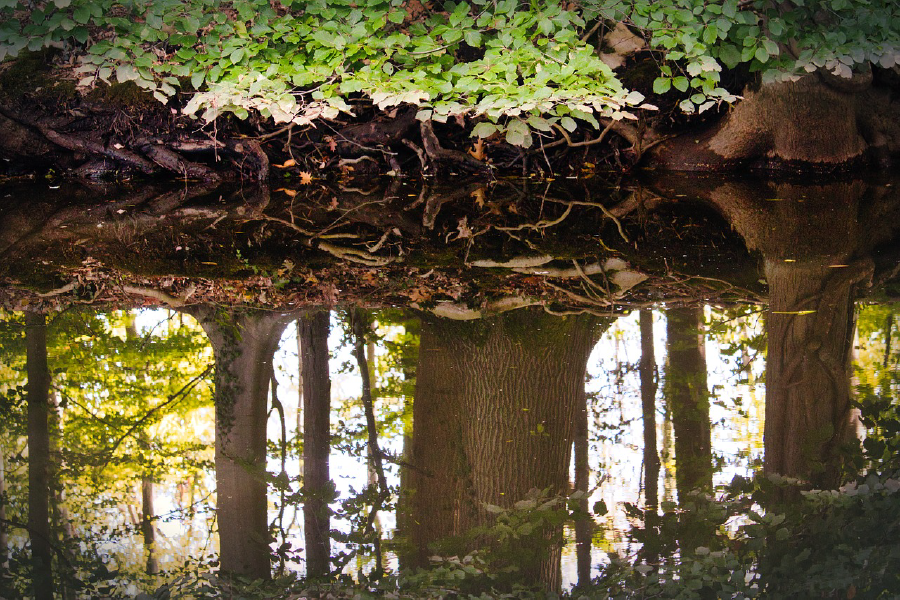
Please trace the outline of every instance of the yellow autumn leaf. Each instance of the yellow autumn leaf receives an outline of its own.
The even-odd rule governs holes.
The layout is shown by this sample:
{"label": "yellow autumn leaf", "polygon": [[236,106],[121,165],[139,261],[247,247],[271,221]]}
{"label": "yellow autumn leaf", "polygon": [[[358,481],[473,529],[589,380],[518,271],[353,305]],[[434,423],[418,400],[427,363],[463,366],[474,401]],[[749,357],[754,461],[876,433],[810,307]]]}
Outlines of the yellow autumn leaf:
{"label": "yellow autumn leaf", "polygon": [[296,165],[296,161],[294,159],[290,159],[281,164],[276,164],[274,165],[275,167],[285,169]]}

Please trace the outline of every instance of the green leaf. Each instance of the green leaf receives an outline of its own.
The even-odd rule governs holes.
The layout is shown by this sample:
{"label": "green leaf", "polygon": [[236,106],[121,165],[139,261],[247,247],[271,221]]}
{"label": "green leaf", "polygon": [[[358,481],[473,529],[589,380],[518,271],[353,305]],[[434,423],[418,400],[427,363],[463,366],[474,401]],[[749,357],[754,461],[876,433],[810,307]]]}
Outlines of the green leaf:
{"label": "green leaf", "polygon": [[139,75],[135,67],[129,64],[121,64],[116,69],[116,79],[121,83],[137,79]]}
{"label": "green leaf", "polygon": [[760,62],[764,63],[768,61],[769,57],[769,53],[765,46],[761,45],[755,49],[754,57]]}
{"label": "green leaf", "polygon": [[73,17],[75,21],[81,24],[86,24],[89,20],[91,15],[89,7],[83,5],[76,8],[73,14]]}
{"label": "green leaf", "polygon": [[577,123],[570,117],[562,117],[560,121],[560,125],[567,131],[571,133],[577,129]]}
{"label": "green leaf", "polygon": [[234,64],[238,64],[243,58],[246,51],[242,48],[237,48],[229,56],[229,60]]}
{"label": "green leaf", "polygon": [[672,80],[672,85],[678,90],[682,92],[686,92],[689,86],[689,82],[687,78],[683,76],[679,76]]}
{"label": "green leaf", "polygon": [[481,122],[476,124],[471,133],[472,137],[484,138],[489,137],[498,131],[498,127],[496,124],[488,122]]}
{"label": "green leaf", "polygon": [[736,67],[741,61],[741,53],[734,45],[726,44],[719,48],[719,59],[727,68],[732,69]]}
{"label": "green leaf", "polygon": [[482,35],[479,31],[475,30],[469,30],[465,32],[464,37],[465,42],[470,46],[474,48],[480,48],[482,44]]}
{"label": "green leaf", "polygon": [[670,78],[659,77],[654,80],[653,87],[653,92],[656,94],[663,94],[669,91],[673,82]]}

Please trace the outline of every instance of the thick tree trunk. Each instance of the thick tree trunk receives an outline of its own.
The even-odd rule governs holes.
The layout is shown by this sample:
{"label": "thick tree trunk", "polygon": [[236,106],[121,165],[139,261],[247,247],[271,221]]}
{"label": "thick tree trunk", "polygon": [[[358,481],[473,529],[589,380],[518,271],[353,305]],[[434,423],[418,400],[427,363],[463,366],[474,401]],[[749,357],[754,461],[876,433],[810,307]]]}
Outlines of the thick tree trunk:
{"label": "thick tree trunk", "polygon": [[898,104],[886,92],[870,89],[871,74],[857,76],[852,80],[840,80],[816,73],[805,76],[798,81],[764,84],[748,89],[729,115],[720,123],[704,133],[690,133],[656,147],[649,163],[657,168],[682,171],[716,170],[748,166],[767,168],[832,168],[863,159],[867,150],[873,149],[880,161],[900,151],[900,128],[897,124]]}
{"label": "thick tree trunk", "polygon": [[[431,319],[423,321],[414,410],[413,454],[415,458],[412,539],[422,565],[426,562],[429,545],[491,521],[486,504],[508,507],[527,496],[531,489],[549,489],[551,494],[566,494],[572,442],[578,413],[583,407],[586,361],[597,338],[600,321],[593,317],[557,317],[527,309],[472,323]],[[555,538],[561,531],[537,532],[533,541],[519,540],[524,559],[517,565],[524,580],[558,590],[560,583],[560,546]]]}
{"label": "thick tree trunk", "polygon": [[866,264],[840,268],[818,263],[789,263],[767,260],[765,269],[770,288],[770,303],[767,315],[768,353],[766,374],[765,471],[809,481],[815,487],[834,487],[840,484],[842,463],[840,447],[855,438],[856,422],[850,396],[851,352],[855,328],[854,287],[867,272]]}
{"label": "thick tree trunk", "polygon": [[29,470],[28,525],[32,554],[32,564],[33,590],[36,600],[52,600],[54,593],[54,578],[52,568],[52,549],[50,519],[50,451],[49,408],[51,376],[49,371],[46,341],[46,322],[43,314],[28,312],[25,317],[26,325],[26,348]]}
{"label": "thick tree trunk", "polygon": [[709,196],[751,248],[762,253],[769,290],[769,308],[767,316],[768,351],[766,376],[765,471],[804,480],[815,486],[833,486],[840,483],[841,464],[840,445],[853,442],[854,416],[850,406],[850,355],[854,326],[854,301],[858,288],[871,280],[873,261],[868,255],[874,245],[891,238],[900,221],[896,212],[896,190],[872,186],[860,181],[818,186],[777,185],[768,190],[733,184],[716,187]]}
{"label": "thick tree trunk", "polygon": [[667,310],[667,364],[664,393],[672,412],[675,440],[676,486],[680,501],[684,502],[689,492],[695,490],[712,492],[711,425],[710,421],[704,337],[702,332],[703,308],[680,308]]}
{"label": "thick tree trunk", "polygon": [[216,449],[215,453],[220,555],[220,570],[225,573],[256,578],[270,578],[270,557],[265,474],[267,403],[273,356],[278,346],[282,332],[293,316],[282,313],[259,311],[228,311],[204,307],[191,309],[199,319],[211,342],[215,356]]}
{"label": "thick tree trunk", "polygon": [[328,501],[332,495],[329,468],[330,442],[330,407],[331,389],[328,342],[330,313],[324,310],[298,319],[298,329],[302,354],[303,408],[303,440],[304,488],[308,496],[303,508],[307,573],[308,577],[321,577],[330,573],[330,511]]}

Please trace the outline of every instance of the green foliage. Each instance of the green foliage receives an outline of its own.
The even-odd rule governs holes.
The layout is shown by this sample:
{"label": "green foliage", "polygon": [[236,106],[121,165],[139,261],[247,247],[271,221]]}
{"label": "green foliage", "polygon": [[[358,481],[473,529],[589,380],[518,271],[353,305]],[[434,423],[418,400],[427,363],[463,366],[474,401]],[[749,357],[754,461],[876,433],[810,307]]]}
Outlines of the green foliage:
{"label": "green foliage", "polygon": [[747,3],[736,0],[667,0],[663,2],[608,0],[586,0],[587,15],[626,23],[643,32],[649,38],[651,47],[663,54],[669,63],[661,66],[661,75],[654,83],[654,93],[665,93],[673,87],[681,92],[692,91],[692,95],[681,103],[682,110],[703,112],[721,101],[731,102],[736,98],[719,86],[721,67],[734,68],[740,64],[748,64],[752,71],[762,71],[763,81],[791,80],[818,69],[825,69],[837,76],[850,78],[854,69],[866,68],[868,62],[888,68],[900,63],[900,6],[894,0],[803,0],[795,2],[756,0]]}
{"label": "green foliage", "polygon": [[[129,1],[56,0],[39,9],[28,9],[26,2],[1,2],[0,56],[67,43],[79,47],[83,87],[97,81],[132,81],[165,103],[181,88],[197,90],[183,110],[208,122],[227,112],[244,118],[253,110],[277,122],[303,124],[352,112],[350,101],[362,94],[383,110],[403,104],[419,106],[419,119],[486,118],[476,135],[484,136],[501,130],[512,144],[528,147],[533,141],[532,131],[549,132],[552,126],[578,119],[597,126],[595,113],[617,119],[634,117],[627,109],[642,103],[641,94],[624,92],[612,72],[578,36],[585,22],[577,11],[563,9],[557,1],[537,1],[525,6],[512,0],[446,3],[441,10],[419,12],[398,0],[288,2],[199,0]],[[458,56],[463,46],[473,51],[474,58],[462,61]]]}

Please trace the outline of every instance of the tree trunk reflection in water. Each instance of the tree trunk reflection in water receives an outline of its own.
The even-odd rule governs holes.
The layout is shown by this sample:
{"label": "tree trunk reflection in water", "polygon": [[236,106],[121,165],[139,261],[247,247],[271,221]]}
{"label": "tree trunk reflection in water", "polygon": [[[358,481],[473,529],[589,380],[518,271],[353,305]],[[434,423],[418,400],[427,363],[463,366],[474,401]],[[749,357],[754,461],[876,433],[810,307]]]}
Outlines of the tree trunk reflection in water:
{"label": "tree trunk reflection in water", "polygon": [[577,577],[578,585],[582,587],[589,585],[591,580],[591,556],[594,522],[589,516],[589,505],[587,493],[590,487],[589,437],[588,402],[587,394],[582,391],[582,397],[579,401],[575,426],[574,449],[574,460],[575,476],[574,489],[585,494],[578,502],[583,517],[575,521]]}
{"label": "tree trunk reflection in water", "polygon": [[850,394],[851,352],[855,326],[853,301],[855,284],[868,276],[870,267],[864,260],[841,268],[819,263],[797,263],[767,260],[765,266],[770,288],[770,304],[767,316],[768,351],[766,375],[765,471],[807,480],[815,487],[831,487],[839,485],[841,477],[840,447],[854,438],[856,425]]}
{"label": "tree trunk reflection in water", "polygon": [[46,322],[43,314],[27,312],[25,317],[26,329],[26,354],[28,425],[28,472],[29,476],[28,511],[28,528],[31,545],[33,577],[33,590],[36,600],[52,600],[54,593],[54,578],[52,570],[52,547],[50,525],[50,448],[49,409],[51,376],[49,372],[46,339]]}
{"label": "tree trunk reflection in water", "polygon": [[328,342],[330,313],[326,311],[319,311],[298,320],[298,332],[300,339],[302,377],[303,419],[303,457],[304,471],[303,486],[307,496],[303,507],[307,573],[308,577],[320,577],[330,573],[330,511],[328,503],[331,496],[329,464],[330,446],[330,411],[331,389]]}
{"label": "tree trunk reflection in water", "polygon": [[[485,503],[510,507],[534,488],[549,489],[551,494],[565,494],[577,415],[583,404],[586,362],[604,321],[592,316],[556,317],[535,310],[523,309],[494,318],[465,322],[428,318],[423,321],[414,407],[413,453],[413,541],[421,566],[427,562],[429,545],[449,536],[461,535],[477,525],[491,522]],[[558,536],[562,531],[536,532],[533,544],[520,539],[522,553],[535,552],[534,557],[523,556],[519,565],[523,580],[557,590],[560,586],[560,545],[555,543],[546,549],[548,536]]]}
{"label": "tree trunk reflection in water", "polygon": [[657,443],[656,403],[657,383],[657,366],[655,356],[653,325],[653,312],[648,309],[641,309],[639,315],[641,349],[640,372],[640,385],[642,405],[643,436],[644,504],[644,527],[648,534],[641,551],[642,559],[650,565],[658,563],[659,542],[656,535],[659,525],[658,508],[659,504],[658,493],[659,475],[661,466]]}
{"label": "tree trunk reflection in water", "polygon": [[689,492],[695,490],[710,492],[712,488],[711,430],[704,340],[702,330],[703,308],[679,308],[667,310],[667,363],[664,392],[666,400],[671,409],[675,436],[676,485],[680,502],[684,502]]}
{"label": "tree trunk reflection in water", "polygon": [[215,452],[218,526],[220,547],[220,569],[225,573],[258,578],[270,578],[270,558],[265,475],[267,403],[273,356],[285,327],[295,317],[288,314],[262,311],[217,309],[209,307],[195,307],[190,309],[197,317],[209,337],[215,356],[216,447]]}

